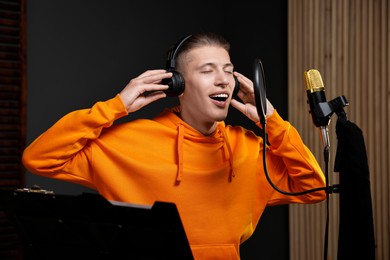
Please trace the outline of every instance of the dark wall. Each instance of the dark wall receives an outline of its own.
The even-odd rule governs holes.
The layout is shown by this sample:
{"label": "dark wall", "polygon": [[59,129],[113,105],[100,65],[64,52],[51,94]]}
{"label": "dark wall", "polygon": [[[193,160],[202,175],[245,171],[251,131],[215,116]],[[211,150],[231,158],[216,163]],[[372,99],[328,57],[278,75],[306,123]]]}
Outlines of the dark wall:
{"label": "dark wall", "polygon": [[[123,88],[130,79],[149,69],[164,68],[167,48],[182,37],[199,30],[208,30],[222,34],[232,42],[232,60],[237,71],[252,78],[252,63],[255,58],[261,58],[264,66],[267,83],[267,96],[282,116],[286,118],[287,102],[287,0],[265,1],[241,1],[229,6],[226,1],[136,1],[118,0],[114,1],[102,0],[89,1],[85,0],[35,0],[27,2],[27,15],[28,41],[27,58],[28,84],[27,111],[27,145],[31,142],[63,115],[75,109],[88,108],[97,101],[111,98]],[[286,205],[281,207],[267,208],[253,237],[242,245],[242,259],[288,259],[288,218]],[[26,186],[30,187],[35,184],[44,189],[52,190],[60,194],[75,194],[92,191],[80,186],[37,176],[26,172]],[[176,98],[168,98],[154,103],[127,117],[126,120],[141,117],[153,117],[162,107],[177,104]],[[256,130],[253,125],[232,107],[226,122],[233,124],[240,124],[248,128]]]}

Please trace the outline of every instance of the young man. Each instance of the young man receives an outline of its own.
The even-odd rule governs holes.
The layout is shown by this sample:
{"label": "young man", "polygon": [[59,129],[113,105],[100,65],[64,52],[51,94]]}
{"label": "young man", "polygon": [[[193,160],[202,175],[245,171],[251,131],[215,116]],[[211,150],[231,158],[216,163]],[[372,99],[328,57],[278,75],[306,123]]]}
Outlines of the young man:
{"label": "young man", "polygon": [[[201,33],[190,36],[176,49],[174,72],[161,69],[147,71],[130,81],[121,92],[109,100],[98,102],[89,109],[77,110],[66,115],[39,137],[24,151],[23,162],[29,171],[44,176],[77,183],[96,190],[108,200],[151,205],[157,200],[176,203],[195,259],[239,259],[239,245],[251,236],[266,206],[290,203],[317,203],[327,198],[324,190],[297,196],[287,196],[274,190],[265,177],[263,166],[263,149],[262,138],[239,126],[229,126],[224,123],[230,104],[260,127],[259,118],[255,105],[253,85],[251,80],[235,71],[229,55],[230,44],[220,36],[212,33]],[[313,155],[303,143],[295,128],[281,117],[267,100],[267,133],[270,144],[267,148],[267,163],[269,176],[280,189],[291,192],[296,192],[325,186],[325,180],[321,169]],[[170,109],[166,109],[152,120],[140,119],[120,124],[113,124],[116,120],[138,110],[152,102],[167,96],[169,86],[161,83],[171,78],[176,71],[181,75],[185,83],[184,93],[179,94],[180,105]],[[238,94],[240,100],[233,99],[236,78],[240,85]]]}

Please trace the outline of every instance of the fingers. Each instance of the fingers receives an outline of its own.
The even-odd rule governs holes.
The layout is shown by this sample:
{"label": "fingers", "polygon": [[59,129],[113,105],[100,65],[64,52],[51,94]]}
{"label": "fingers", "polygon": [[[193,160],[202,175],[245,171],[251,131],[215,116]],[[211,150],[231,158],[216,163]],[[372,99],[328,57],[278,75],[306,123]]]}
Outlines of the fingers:
{"label": "fingers", "polygon": [[172,77],[172,73],[164,70],[148,70],[141,74],[137,77],[130,80],[130,81],[127,85],[124,90],[126,94],[130,95],[132,94],[137,96],[146,92],[155,91],[161,90],[161,91],[165,90],[169,87],[167,86],[162,84],[158,84],[164,79]]}
{"label": "fingers", "polygon": [[250,96],[254,94],[253,83],[251,80],[242,74],[237,72],[234,72],[234,74],[237,78],[240,84],[240,88],[238,94],[238,96],[242,99],[246,97],[248,95]]}
{"label": "fingers", "polygon": [[235,71],[234,74],[242,85],[244,85],[246,90],[254,92],[253,91],[253,84],[252,80],[251,80],[242,74],[238,72]]}
{"label": "fingers", "polygon": [[172,73],[161,69],[157,70],[149,70],[144,72],[138,76],[130,80],[130,81],[120,93],[119,93],[121,97],[124,104],[129,112],[133,112],[138,110],[144,106],[149,104],[159,99],[166,97],[166,94],[162,91],[168,89],[168,85],[161,84],[161,80],[172,77]]}
{"label": "fingers", "polygon": [[158,70],[150,70],[146,71],[134,79],[140,80],[144,83],[156,83],[161,82],[162,79],[171,77],[172,73],[165,70],[160,69]]}
{"label": "fingers", "polygon": [[254,97],[254,92],[253,83],[250,79],[246,77],[242,74],[237,72],[234,72],[234,74],[237,78],[240,83],[240,88],[238,93],[237,94],[238,97],[245,103],[251,103],[253,104],[255,102]]}
{"label": "fingers", "polygon": [[156,75],[166,73],[167,71],[163,69],[158,69],[154,70],[148,70],[142,73],[138,76],[135,78],[140,78]]}
{"label": "fingers", "polygon": [[[157,90],[153,88],[154,84],[158,84],[159,83],[164,79],[172,77],[172,73],[165,70],[149,70],[141,74],[137,77],[133,79],[132,80],[133,85],[138,85],[145,84],[145,87],[148,83],[150,88],[151,86],[152,88],[153,89],[146,89],[146,91],[148,91]],[[162,84],[161,86],[157,86],[162,90],[166,90],[166,87],[161,88]]]}
{"label": "fingers", "polygon": [[245,115],[245,113],[246,109],[244,104],[234,99],[232,99],[230,104],[239,111]]}
{"label": "fingers", "polygon": [[156,91],[157,92],[153,92],[144,97],[144,101],[143,106],[145,106],[158,100],[167,96],[166,95],[164,92]]}
{"label": "fingers", "polygon": [[233,99],[231,101],[231,105],[255,123],[259,122],[259,117],[257,113],[256,108],[254,105],[246,103],[242,103],[237,100]]}
{"label": "fingers", "polygon": [[266,110],[267,109],[266,113],[266,117],[268,117],[274,113],[274,108],[271,102],[267,99],[267,106]]}
{"label": "fingers", "polygon": [[237,72],[234,72],[234,74],[237,78],[240,83],[240,89],[237,95],[241,100],[242,102],[239,101],[234,99],[231,100],[231,105],[254,122],[258,122],[259,120],[259,116],[258,116],[255,104],[255,98],[253,84],[252,80],[251,80],[242,74]]}

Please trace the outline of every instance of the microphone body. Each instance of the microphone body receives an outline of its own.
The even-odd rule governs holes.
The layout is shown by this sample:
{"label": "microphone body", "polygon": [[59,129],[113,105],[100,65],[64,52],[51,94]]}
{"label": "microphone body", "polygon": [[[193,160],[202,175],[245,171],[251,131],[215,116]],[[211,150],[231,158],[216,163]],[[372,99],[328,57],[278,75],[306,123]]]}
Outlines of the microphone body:
{"label": "microphone body", "polygon": [[330,116],[332,112],[326,100],[325,90],[321,76],[318,70],[312,69],[304,72],[304,74],[307,96],[307,101],[309,105],[311,117],[313,122],[316,127],[328,126],[330,122]]}
{"label": "microphone body", "polygon": [[333,112],[326,100],[325,90],[321,76],[318,70],[312,69],[304,72],[305,83],[306,87],[307,97],[307,103],[309,104],[311,117],[313,122],[315,126],[320,128],[322,143],[325,149],[327,149],[330,147],[328,130],[328,126],[330,122],[330,118]]}

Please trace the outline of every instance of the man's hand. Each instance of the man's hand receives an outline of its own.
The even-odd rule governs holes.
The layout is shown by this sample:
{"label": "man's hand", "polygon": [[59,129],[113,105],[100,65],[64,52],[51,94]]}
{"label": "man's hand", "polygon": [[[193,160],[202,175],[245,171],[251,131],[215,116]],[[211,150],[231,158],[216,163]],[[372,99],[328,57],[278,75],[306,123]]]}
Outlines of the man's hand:
{"label": "man's hand", "polygon": [[[251,120],[256,123],[260,122],[260,118],[257,112],[255,100],[254,88],[253,83],[250,79],[241,74],[235,71],[234,74],[237,78],[240,83],[240,89],[237,95],[242,101],[242,102],[235,99],[231,99],[231,105],[241,112]],[[267,112],[266,117],[270,116],[274,112],[274,108],[267,98]]]}
{"label": "man's hand", "polygon": [[158,69],[156,70],[150,70],[146,71],[135,78],[131,79],[129,83],[125,87],[119,94],[124,104],[127,109],[128,113],[134,112],[151,103],[167,96],[163,91],[168,89],[168,85],[164,85],[160,84],[162,79],[168,78],[172,77],[172,73],[162,69]]}

